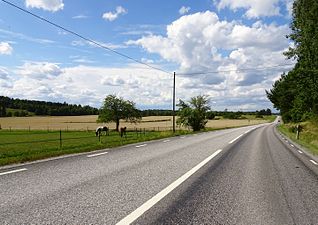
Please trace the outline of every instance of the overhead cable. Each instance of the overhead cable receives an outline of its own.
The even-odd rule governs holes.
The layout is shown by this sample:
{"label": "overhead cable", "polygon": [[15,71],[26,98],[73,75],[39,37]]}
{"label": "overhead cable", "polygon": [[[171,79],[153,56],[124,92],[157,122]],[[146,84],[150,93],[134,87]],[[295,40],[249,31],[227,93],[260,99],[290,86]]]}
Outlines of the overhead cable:
{"label": "overhead cable", "polygon": [[119,52],[93,40],[82,35],[76,32],[66,28],[40,16],[33,13],[27,10],[22,8],[17,5],[6,0],[0,0],[3,2],[19,10],[36,18],[54,26],[58,28],[76,36],[95,45],[102,48],[112,52],[122,57],[126,58],[135,62],[139,64],[141,64],[155,70],[157,70],[165,73],[172,74],[171,72],[167,71],[162,69],[143,62],[133,58],[125,54]]}

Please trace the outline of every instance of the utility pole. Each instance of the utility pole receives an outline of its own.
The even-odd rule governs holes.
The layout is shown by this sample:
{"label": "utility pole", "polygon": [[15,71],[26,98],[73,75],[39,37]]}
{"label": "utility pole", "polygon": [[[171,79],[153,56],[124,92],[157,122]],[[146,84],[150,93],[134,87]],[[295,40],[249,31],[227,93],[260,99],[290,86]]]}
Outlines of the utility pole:
{"label": "utility pole", "polygon": [[176,90],[175,83],[175,78],[176,74],[174,71],[173,84],[173,133],[175,133],[175,96],[176,98],[175,93],[176,95],[175,90]]}

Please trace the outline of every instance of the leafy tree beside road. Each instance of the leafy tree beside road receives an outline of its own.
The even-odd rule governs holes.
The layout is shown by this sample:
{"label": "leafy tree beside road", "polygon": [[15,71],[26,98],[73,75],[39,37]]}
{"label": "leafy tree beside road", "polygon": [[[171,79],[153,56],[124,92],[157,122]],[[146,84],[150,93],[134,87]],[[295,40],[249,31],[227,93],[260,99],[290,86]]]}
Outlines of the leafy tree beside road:
{"label": "leafy tree beside road", "polygon": [[198,130],[204,129],[207,122],[207,112],[211,109],[208,105],[209,101],[207,96],[203,95],[198,95],[200,96],[192,97],[191,99],[188,103],[184,102],[180,98],[178,106],[180,107],[178,114],[179,118],[178,117],[177,123],[185,126],[190,127],[195,131],[200,131]]}
{"label": "leafy tree beside road", "polygon": [[266,92],[269,99],[274,105],[274,107],[280,110],[282,117],[285,122],[297,122],[318,117],[318,35],[318,0],[295,0],[293,6],[293,19],[291,25],[292,34],[286,36],[295,44],[284,54],[289,58],[297,59],[297,62],[293,70],[292,70],[286,74],[282,74],[281,78],[275,82],[272,89]]}
{"label": "leafy tree beside road", "polygon": [[101,109],[98,118],[98,122],[115,122],[116,124],[116,131],[120,130],[119,129],[119,124],[121,119],[123,119],[132,123],[134,123],[138,122],[141,118],[141,114],[139,110],[135,108],[135,103],[131,101],[127,100],[124,100],[123,98],[115,96],[116,95],[107,95],[104,101],[104,104]]}

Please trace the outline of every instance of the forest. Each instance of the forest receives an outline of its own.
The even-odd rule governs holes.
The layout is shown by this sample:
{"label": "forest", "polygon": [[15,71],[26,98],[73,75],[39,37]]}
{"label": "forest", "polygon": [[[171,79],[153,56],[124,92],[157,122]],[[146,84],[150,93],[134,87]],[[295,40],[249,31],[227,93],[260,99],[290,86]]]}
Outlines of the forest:
{"label": "forest", "polygon": [[83,106],[74,104],[60,103],[50,102],[31,100],[25,100],[10,98],[11,97],[0,96],[0,117],[21,116],[43,115],[56,116],[67,116],[90,115],[98,115],[98,109],[93,107],[87,106]]}

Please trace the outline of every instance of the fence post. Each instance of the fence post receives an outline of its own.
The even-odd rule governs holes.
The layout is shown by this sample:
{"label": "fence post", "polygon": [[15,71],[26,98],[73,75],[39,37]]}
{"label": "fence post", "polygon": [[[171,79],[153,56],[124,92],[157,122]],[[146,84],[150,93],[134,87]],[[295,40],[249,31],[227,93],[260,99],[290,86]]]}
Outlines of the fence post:
{"label": "fence post", "polygon": [[60,150],[62,147],[62,133],[61,128],[59,134],[60,132]]}
{"label": "fence post", "polygon": [[300,131],[299,126],[298,124],[296,127],[296,139],[299,140],[299,135]]}
{"label": "fence post", "polygon": [[101,144],[101,132],[98,132],[99,141]]}

